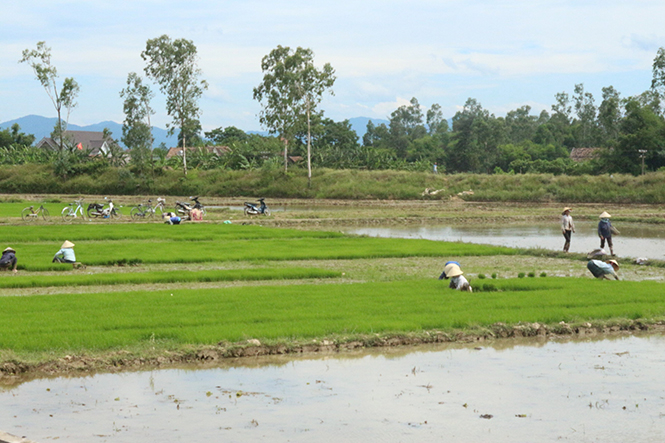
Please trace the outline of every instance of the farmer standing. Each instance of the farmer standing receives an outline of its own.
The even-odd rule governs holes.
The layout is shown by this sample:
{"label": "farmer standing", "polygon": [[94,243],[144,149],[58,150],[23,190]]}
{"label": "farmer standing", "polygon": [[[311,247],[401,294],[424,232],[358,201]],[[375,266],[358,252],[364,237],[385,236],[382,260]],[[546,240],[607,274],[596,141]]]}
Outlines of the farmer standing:
{"label": "farmer standing", "polygon": [[606,241],[610,249],[611,256],[614,256],[612,237],[612,233],[613,229],[612,225],[610,221],[611,215],[605,211],[599,215],[600,220],[598,226],[598,234],[600,238],[600,248],[603,249]]}
{"label": "farmer standing", "polygon": [[576,232],[572,217],[570,213],[572,209],[568,207],[565,207],[562,213],[561,224],[562,232],[565,239],[565,243],[563,249],[564,252],[569,252],[570,245],[572,233]]}

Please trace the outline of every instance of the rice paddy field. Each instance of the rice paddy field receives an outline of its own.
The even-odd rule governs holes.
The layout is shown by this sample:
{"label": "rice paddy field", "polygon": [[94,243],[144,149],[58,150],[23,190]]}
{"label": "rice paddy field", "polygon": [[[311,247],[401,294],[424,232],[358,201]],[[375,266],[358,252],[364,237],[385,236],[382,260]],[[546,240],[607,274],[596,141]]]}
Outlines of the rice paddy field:
{"label": "rice paddy field", "polygon": [[[78,356],[94,356],[102,367],[117,364],[118,356],[135,361],[187,360],[204,350],[223,349],[229,355],[260,344],[271,352],[288,352],[309,343],[359,343],[367,347],[393,339],[444,335],[450,339],[463,332],[486,334],[498,325],[542,324],[554,331],[565,325],[646,325],[661,325],[665,317],[665,268],[622,264],[622,281],[601,281],[590,278],[583,257],[557,255],[492,246],[410,239],[374,238],[341,234],[332,228],[311,230],[275,227],[274,219],[288,221],[285,215],[245,224],[238,219],[226,224],[227,212],[213,214],[207,222],[176,225],[103,221],[66,224],[57,221],[24,223],[7,214],[20,212],[26,201],[0,203],[0,249],[10,246],[17,251],[19,273],[0,272],[0,376],[31,371]],[[475,292],[463,293],[449,289],[438,277],[447,260],[459,260]],[[77,259],[84,267],[50,262],[65,239],[74,242]],[[60,371],[74,370],[64,364]]]}

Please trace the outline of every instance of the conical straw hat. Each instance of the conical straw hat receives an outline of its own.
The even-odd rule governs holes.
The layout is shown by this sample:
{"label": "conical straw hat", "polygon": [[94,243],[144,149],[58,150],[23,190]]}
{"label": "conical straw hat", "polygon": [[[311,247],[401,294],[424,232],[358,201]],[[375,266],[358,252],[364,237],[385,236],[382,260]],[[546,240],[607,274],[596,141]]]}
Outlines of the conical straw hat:
{"label": "conical straw hat", "polygon": [[599,218],[611,218],[611,215],[605,211],[600,214]]}
{"label": "conical straw hat", "polygon": [[76,245],[75,244],[67,240],[62,244],[61,249],[68,248],[72,248]]}
{"label": "conical straw hat", "polygon": [[563,215],[566,211],[571,211],[573,210],[569,207],[565,207],[562,212]]}
{"label": "conical straw hat", "polygon": [[446,272],[446,276],[450,278],[462,275],[464,273],[463,272],[459,266],[455,265],[451,265],[450,264],[451,268],[449,272]]}
{"label": "conical straw hat", "polygon": [[16,252],[12,247],[8,247],[2,252],[8,252],[8,251],[16,253],[14,252]]}

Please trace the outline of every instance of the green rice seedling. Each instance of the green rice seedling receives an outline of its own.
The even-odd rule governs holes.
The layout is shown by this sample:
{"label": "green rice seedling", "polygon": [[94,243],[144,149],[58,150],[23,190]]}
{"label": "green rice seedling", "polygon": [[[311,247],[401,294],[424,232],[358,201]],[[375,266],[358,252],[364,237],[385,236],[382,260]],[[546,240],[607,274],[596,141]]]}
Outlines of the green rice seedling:
{"label": "green rice seedling", "polygon": [[33,275],[25,276],[16,276],[12,278],[0,279],[0,288],[18,288],[43,287],[109,285],[132,284],[181,283],[230,281],[261,280],[337,278],[342,276],[342,272],[313,268],[261,268],[257,269],[220,270],[208,271],[176,271],[121,273],[107,273],[40,276]]}
{"label": "green rice seedling", "polygon": [[547,273],[545,272],[541,272],[540,275],[540,277],[547,277]]}
{"label": "green rice seedling", "polygon": [[491,279],[497,279],[498,276],[497,273],[492,273],[491,277],[493,278]]}
{"label": "green rice seedling", "polygon": [[533,272],[529,272],[528,275],[528,277],[533,278],[536,276],[535,272],[531,271]]}
{"label": "green rice seedling", "polygon": [[416,280],[351,284],[271,286],[124,292],[0,298],[0,322],[3,326],[0,348],[21,352],[59,350],[59,352],[114,349],[143,343],[214,344],[223,341],[235,342],[253,337],[260,340],[297,339],[354,334],[395,334],[433,329],[446,330],[453,328],[487,327],[495,323],[537,322],[546,324],[626,318],[633,319],[656,319],[665,316],[665,300],[662,296],[664,284],[651,281],[637,282],[612,282],[589,279],[544,278],[540,279],[512,279],[477,282],[474,293],[462,293],[449,289],[437,280]]}
{"label": "green rice seedling", "polygon": [[518,278],[523,278],[525,277],[525,273],[524,272],[520,272],[519,274],[518,272]]}
{"label": "green rice seedling", "polygon": [[486,278],[485,274],[481,274],[483,273],[479,274],[478,273],[478,278],[480,279],[484,279]]}
{"label": "green rice seedling", "polygon": [[164,241],[209,241],[275,239],[306,238],[340,238],[348,236],[338,232],[310,231],[290,229],[268,228],[252,225],[248,226],[228,224],[198,224],[192,223],[173,226],[161,223],[145,223],[127,224],[102,223],[97,224],[49,225],[31,226],[19,225],[5,226],[0,232],[0,243],[32,243],[53,241],[61,242],[67,239],[75,242],[88,241],[147,240]]}
{"label": "green rice seedling", "polygon": [[[451,243],[425,240],[358,237],[347,236],[328,238],[272,238],[256,242],[249,240],[205,241],[188,242],[120,240],[107,242],[101,241],[76,241],[75,249],[77,260],[87,265],[111,266],[120,263],[142,263],[146,264],[169,263],[195,263],[225,261],[268,260],[351,259],[365,258],[408,257],[435,257],[481,255],[513,254],[516,252],[510,248],[460,243]],[[60,242],[43,242],[45,243],[12,244],[19,260],[19,268],[34,271],[71,269],[71,266],[51,263],[53,255],[60,247]]]}

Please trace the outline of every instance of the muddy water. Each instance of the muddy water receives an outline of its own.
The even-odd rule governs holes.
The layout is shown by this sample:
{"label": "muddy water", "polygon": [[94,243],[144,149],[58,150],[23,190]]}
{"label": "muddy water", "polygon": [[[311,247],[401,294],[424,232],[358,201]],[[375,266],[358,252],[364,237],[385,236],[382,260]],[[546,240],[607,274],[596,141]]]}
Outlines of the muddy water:
{"label": "muddy water", "polygon": [[[554,250],[562,250],[564,240],[558,223],[542,224],[512,224],[505,226],[490,225],[446,226],[426,226],[347,228],[345,232],[372,236],[402,238],[421,238],[433,240],[455,241],[516,247],[537,247]],[[615,254],[624,257],[643,257],[653,259],[665,259],[665,227],[656,225],[626,224],[619,226],[621,234],[613,237]],[[597,234],[597,223],[576,222],[576,232],[572,238],[570,252],[586,253],[600,246]]]}
{"label": "muddy water", "polygon": [[374,441],[395,442],[483,441],[502,442],[565,441],[588,442],[652,442],[665,440],[665,384],[662,380],[662,369],[665,362],[665,339],[663,335],[560,342],[506,341],[481,347],[433,346],[318,357],[253,359],[231,362],[227,366],[192,369],[173,369],[72,378],[38,379],[3,389],[0,393],[0,429],[41,442],[57,440],[69,442],[189,442],[193,441],[360,442]]}

